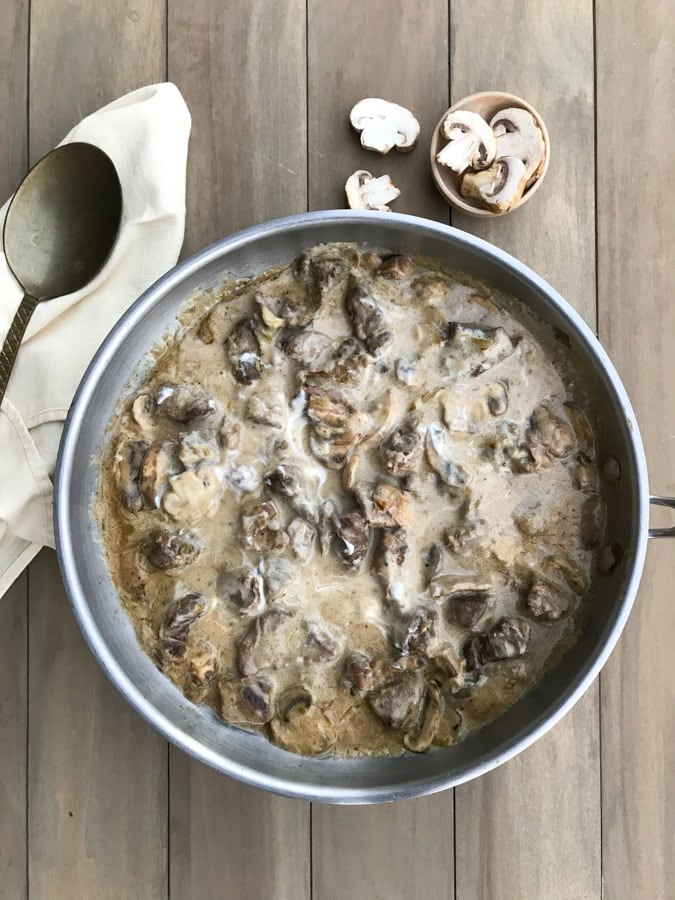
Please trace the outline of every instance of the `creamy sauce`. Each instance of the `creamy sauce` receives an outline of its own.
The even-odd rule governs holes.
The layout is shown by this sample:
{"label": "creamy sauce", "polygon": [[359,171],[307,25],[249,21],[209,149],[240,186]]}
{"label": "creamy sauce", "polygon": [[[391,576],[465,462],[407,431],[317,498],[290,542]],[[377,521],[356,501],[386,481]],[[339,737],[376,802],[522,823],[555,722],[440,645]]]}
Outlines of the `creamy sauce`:
{"label": "creamy sauce", "polygon": [[[126,402],[112,430],[97,509],[110,571],[144,648],[186,695],[213,708],[233,725],[261,729],[284,748],[303,753],[382,755],[452,743],[502,712],[541,677],[550,656],[572,642],[603,528],[592,428],[538,327],[517,304],[400,257],[386,262],[351,245],[322,245],[286,268],[248,284],[196,322],[161,356],[138,394]],[[186,555],[156,544],[158,529],[192,543]],[[386,540],[405,547],[401,562],[384,565]],[[354,675],[354,654],[365,673]]]}

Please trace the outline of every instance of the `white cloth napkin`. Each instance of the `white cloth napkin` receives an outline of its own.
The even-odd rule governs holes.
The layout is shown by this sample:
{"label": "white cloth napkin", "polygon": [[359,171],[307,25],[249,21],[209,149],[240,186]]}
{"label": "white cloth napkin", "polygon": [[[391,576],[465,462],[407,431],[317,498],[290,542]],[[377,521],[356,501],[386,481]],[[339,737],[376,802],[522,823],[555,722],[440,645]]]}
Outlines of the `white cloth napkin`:
{"label": "white cloth napkin", "polygon": [[[76,388],[94,352],[119,317],[148,286],[175,264],[183,241],[185,217],[185,185],[190,116],[180,92],[173,84],[165,83],[138,89],[86,117],[61,142],[84,141],[100,146],[114,162],[121,181],[123,196],[122,219],[118,238],[110,258],[95,279],[82,290],[39,305],[29,325],[0,412],[0,597],[44,544],[54,547],[52,520],[52,477],[63,424]],[[0,342],[4,339],[23,294],[0,252]],[[7,203],[0,211],[0,231],[7,211]]]}

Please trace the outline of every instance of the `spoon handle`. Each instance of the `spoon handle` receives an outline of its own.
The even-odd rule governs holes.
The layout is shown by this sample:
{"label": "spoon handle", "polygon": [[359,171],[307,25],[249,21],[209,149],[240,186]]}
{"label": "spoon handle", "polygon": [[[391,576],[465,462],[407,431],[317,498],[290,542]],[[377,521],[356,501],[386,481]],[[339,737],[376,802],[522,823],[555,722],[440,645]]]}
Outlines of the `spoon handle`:
{"label": "spoon handle", "polygon": [[3,400],[26,328],[39,301],[30,295],[25,294],[11,324],[0,352],[0,407]]}

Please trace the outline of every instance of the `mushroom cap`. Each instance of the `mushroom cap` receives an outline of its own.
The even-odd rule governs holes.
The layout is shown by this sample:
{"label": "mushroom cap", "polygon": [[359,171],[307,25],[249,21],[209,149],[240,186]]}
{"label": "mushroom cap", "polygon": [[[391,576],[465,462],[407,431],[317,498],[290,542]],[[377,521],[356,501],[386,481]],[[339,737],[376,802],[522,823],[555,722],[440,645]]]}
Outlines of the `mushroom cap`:
{"label": "mushroom cap", "polygon": [[384,154],[388,153],[394,147],[401,151],[409,151],[414,147],[420,132],[419,122],[409,110],[398,104],[378,98],[364,98],[355,104],[350,113],[350,121],[353,128],[361,133],[361,143],[363,147]]}
{"label": "mushroom cap", "polygon": [[383,211],[390,211],[388,204],[400,195],[400,191],[393,183],[389,175],[375,177],[369,172],[365,170],[356,170],[347,180],[345,184],[345,191],[348,204],[351,209],[359,209]]}
{"label": "mushroom cap", "polygon": [[497,153],[497,146],[495,137],[491,127],[479,114],[465,110],[458,110],[448,114],[442,124],[441,132],[449,141],[436,156],[437,162],[460,174],[468,168],[485,169],[491,165]]}
{"label": "mushroom cap", "polygon": [[526,186],[532,184],[542,171],[545,159],[545,147],[542,133],[535,119],[529,111],[516,107],[501,110],[492,117],[490,124],[496,137],[497,155],[499,159],[506,157],[515,157],[519,159],[525,164],[526,172]]}
{"label": "mushroom cap", "polygon": [[484,179],[480,178],[484,173],[476,173],[468,172],[463,174],[460,185],[460,191],[463,196],[471,196],[478,197],[487,208],[499,212],[505,212],[512,208],[522,195],[527,184],[527,169],[521,159],[514,157],[505,157],[498,160],[489,172],[494,172],[493,178],[486,183]]}

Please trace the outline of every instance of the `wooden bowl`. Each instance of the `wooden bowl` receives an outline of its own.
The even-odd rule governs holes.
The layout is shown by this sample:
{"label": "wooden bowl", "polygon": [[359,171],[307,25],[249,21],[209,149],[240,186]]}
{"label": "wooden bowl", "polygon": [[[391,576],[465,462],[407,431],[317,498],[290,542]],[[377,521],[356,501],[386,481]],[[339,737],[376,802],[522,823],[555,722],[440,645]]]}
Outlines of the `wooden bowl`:
{"label": "wooden bowl", "polygon": [[[541,185],[547,172],[550,156],[550,148],[549,135],[545,124],[538,112],[524,100],[510,93],[486,91],[467,96],[450,107],[443,115],[435,127],[431,141],[430,154],[432,172],[439,191],[450,204],[467,213],[479,217],[493,217],[507,214],[518,208],[530,199]],[[476,112],[489,122],[498,111],[509,107],[517,107],[527,110],[534,118],[542,133],[544,144],[544,163],[541,173],[534,183],[526,189],[519,201],[510,210],[503,212],[492,211],[482,206],[478,199],[462,197],[459,190],[459,180],[457,174],[449,168],[439,165],[435,156],[447,142],[441,133],[441,126],[447,115],[460,109]]]}

